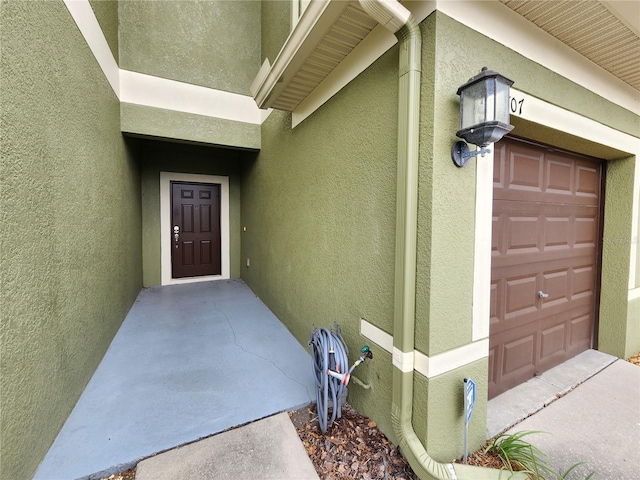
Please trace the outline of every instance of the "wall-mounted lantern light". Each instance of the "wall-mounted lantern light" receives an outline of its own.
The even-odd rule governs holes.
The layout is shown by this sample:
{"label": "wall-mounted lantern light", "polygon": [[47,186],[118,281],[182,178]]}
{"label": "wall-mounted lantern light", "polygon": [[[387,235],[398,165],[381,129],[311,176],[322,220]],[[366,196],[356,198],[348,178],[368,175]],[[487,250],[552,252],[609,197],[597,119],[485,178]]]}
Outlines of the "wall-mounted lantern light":
{"label": "wall-mounted lantern light", "polygon": [[458,88],[457,93],[460,97],[460,129],[455,135],[480,148],[475,151],[470,151],[466,142],[459,141],[452,146],[452,159],[456,166],[461,167],[465,165],[470,158],[490,152],[486,147],[490,144],[498,141],[514,128],[509,122],[509,90],[513,81],[496,72],[483,67],[480,73]]}

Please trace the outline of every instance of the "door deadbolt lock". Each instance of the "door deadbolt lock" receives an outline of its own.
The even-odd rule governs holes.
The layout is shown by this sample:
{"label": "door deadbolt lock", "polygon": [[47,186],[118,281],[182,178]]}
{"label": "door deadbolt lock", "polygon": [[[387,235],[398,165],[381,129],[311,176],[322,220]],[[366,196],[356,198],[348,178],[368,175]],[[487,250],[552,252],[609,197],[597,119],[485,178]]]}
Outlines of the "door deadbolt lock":
{"label": "door deadbolt lock", "polygon": [[179,232],[179,225],[178,227],[177,225],[173,227],[174,237],[176,244],[176,248],[178,248]]}
{"label": "door deadbolt lock", "polygon": [[542,299],[548,298],[549,296],[549,294],[542,291],[539,291],[538,293],[538,297]]}

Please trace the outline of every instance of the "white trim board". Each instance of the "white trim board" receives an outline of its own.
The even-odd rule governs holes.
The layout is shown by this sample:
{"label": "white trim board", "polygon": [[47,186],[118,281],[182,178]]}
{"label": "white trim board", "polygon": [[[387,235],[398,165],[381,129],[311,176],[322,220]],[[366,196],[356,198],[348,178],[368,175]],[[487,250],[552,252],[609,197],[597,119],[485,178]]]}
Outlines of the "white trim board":
{"label": "white trim board", "polygon": [[462,346],[430,357],[416,350],[409,352],[404,352],[393,346],[393,337],[361,317],[360,322],[360,333],[392,355],[392,364],[403,372],[416,371],[428,378],[432,378],[482,359],[488,356],[489,340],[485,339]]}
{"label": "white trim board", "polygon": [[[229,176],[220,176],[171,172],[160,172],[160,229],[159,233],[161,241],[161,285],[168,285],[189,283],[230,278],[230,236],[229,213]],[[220,192],[220,206],[221,210],[220,221],[221,245],[221,275],[201,276],[189,278],[173,279],[171,275],[171,215],[171,190],[170,181],[209,183],[221,185]]]}
{"label": "white trim board", "polygon": [[63,0],[66,6],[98,63],[117,97],[120,98],[120,89],[119,68],[106,40],[92,8],[88,0]]}
{"label": "white trim board", "polygon": [[119,68],[88,0],[63,0],[66,6],[119,100],[128,103],[240,122],[259,125],[269,116],[270,110],[259,110],[252,97],[144,74],[125,70]]}

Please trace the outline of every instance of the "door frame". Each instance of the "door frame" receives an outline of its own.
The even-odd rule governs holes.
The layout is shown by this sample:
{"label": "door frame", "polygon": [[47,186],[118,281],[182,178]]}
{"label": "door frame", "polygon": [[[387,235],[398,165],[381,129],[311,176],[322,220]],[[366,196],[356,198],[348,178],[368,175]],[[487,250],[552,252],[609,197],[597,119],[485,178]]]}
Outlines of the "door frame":
{"label": "door frame", "polygon": [[[161,256],[161,285],[167,285],[191,283],[230,278],[230,239],[229,216],[229,176],[224,176],[170,172],[160,172],[160,230]],[[221,246],[221,275],[215,275],[176,279],[172,278],[171,251],[171,181],[216,184],[220,184],[220,224]]]}

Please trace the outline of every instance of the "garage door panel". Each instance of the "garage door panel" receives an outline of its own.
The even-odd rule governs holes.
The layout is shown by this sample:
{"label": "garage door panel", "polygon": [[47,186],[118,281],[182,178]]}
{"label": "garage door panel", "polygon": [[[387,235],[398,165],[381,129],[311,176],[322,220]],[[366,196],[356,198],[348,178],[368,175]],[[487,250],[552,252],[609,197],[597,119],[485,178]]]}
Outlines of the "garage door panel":
{"label": "garage door panel", "polygon": [[572,196],[575,192],[575,169],[572,162],[556,158],[550,158],[546,165],[545,186],[545,192],[566,196]]}
{"label": "garage door panel", "polygon": [[597,213],[595,211],[590,215],[584,215],[576,216],[574,225],[574,245],[579,248],[590,247],[595,247],[597,243],[598,233],[598,224]]}
{"label": "garage door panel", "polygon": [[533,150],[525,151],[521,150],[517,151],[512,150],[509,157],[507,189],[521,192],[534,193],[543,193],[543,179],[544,155]]}
{"label": "garage door panel", "polygon": [[562,268],[560,269],[552,270],[543,272],[542,277],[542,282],[541,291],[550,296],[541,300],[543,303],[543,308],[545,307],[556,306],[564,304],[571,300],[571,272],[570,268]]}
{"label": "garage door panel", "polygon": [[509,139],[495,145],[494,166],[494,200],[493,204],[490,345],[491,364],[489,396],[494,396],[590,347],[595,314],[597,270],[599,246],[599,197],[602,166],[581,156],[552,150],[542,147]]}
{"label": "garage door panel", "polygon": [[592,337],[592,327],[593,319],[590,311],[579,314],[575,314],[569,323],[570,328],[569,335],[568,350],[571,355],[574,355],[590,348]]}
{"label": "garage door panel", "polygon": [[508,217],[507,222],[508,235],[507,239],[506,254],[509,255],[526,254],[540,251],[539,230],[540,232],[540,217],[537,215],[516,215]]}
{"label": "garage door panel", "polygon": [[554,362],[553,358],[559,356],[565,357],[566,355],[568,341],[567,336],[567,329],[564,322],[541,330],[540,335],[540,354],[539,363],[550,362],[548,361]]}
{"label": "garage door panel", "polygon": [[590,205],[598,206],[598,200],[600,189],[600,176],[599,169],[590,164],[582,163],[577,164],[577,183],[576,196],[581,198],[582,200],[589,199],[591,200]]}
{"label": "garage door panel", "polygon": [[515,277],[506,280],[505,285],[505,313],[504,317],[506,322],[512,322],[517,319],[524,322],[527,315],[536,314],[537,309],[536,302],[537,295],[536,290],[538,282],[537,279],[537,274]]}
{"label": "garage door panel", "polygon": [[558,215],[554,216],[547,216],[543,218],[543,241],[542,250],[569,250],[571,247],[573,225],[573,219],[571,215]]}
{"label": "garage door panel", "polygon": [[524,370],[534,372],[535,368],[536,336],[536,331],[529,334],[505,343],[504,346],[502,364],[502,376],[507,378]]}

